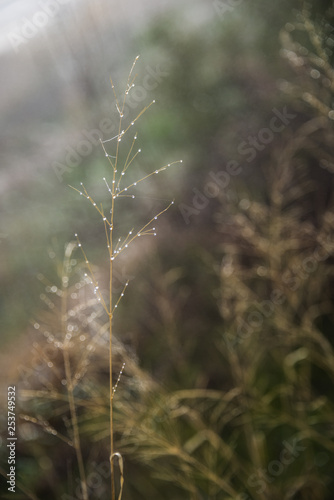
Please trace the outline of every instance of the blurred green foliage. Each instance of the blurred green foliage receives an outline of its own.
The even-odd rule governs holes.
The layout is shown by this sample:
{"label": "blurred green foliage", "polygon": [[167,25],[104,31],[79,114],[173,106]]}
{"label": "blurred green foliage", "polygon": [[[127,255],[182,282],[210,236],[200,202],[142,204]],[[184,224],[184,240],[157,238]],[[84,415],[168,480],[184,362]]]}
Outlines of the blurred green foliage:
{"label": "blurred green foliage", "polygon": [[[153,93],[158,105],[141,122],[139,140],[145,147],[145,172],[181,156],[186,163],[182,170],[167,172],[165,180],[142,191],[142,207],[154,211],[159,198],[177,197],[177,202],[193,206],[194,188],[203,193],[209,173],[224,170],[228,160],[238,160],[244,170],[186,224],[177,207],[159,225],[159,239],[155,246],[142,247],[124,273],[134,276],[116,322],[118,343],[115,352],[117,367],[126,358],[127,368],[118,390],[115,406],[117,444],[125,459],[125,499],[140,499],[327,500],[332,499],[333,417],[333,270],[332,139],[333,125],[323,109],[333,109],[333,84],[324,83],[329,76],[303,26],[299,2],[243,2],[223,18],[204,8],[207,18],[191,21],[177,11],[156,22],[135,44],[154,68],[158,63],[168,73]],[[72,232],[84,233],[88,254],[98,263],[104,235],[91,212],[76,194],[46,177],[25,191],[36,211],[29,214],[34,223],[34,233],[26,218],[18,219],[7,251],[8,261],[4,325],[16,332],[23,328],[37,303],[33,276],[42,270],[54,284],[61,280],[60,265],[48,266],[48,252],[54,263]],[[59,499],[66,493],[75,497],[77,471],[74,454],[58,437],[46,432],[47,424],[66,436],[69,414],[58,374],[53,381],[45,365],[39,372],[32,371],[21,412],[37,416],[40,424],[25,422],[25,438],[20,441],[19,479],[40,498]],[[87,473],[108,460],[107,351],[103,342],[91,356],[87,372],[76,392]],[[286,106],[298,117],[248,164],[238,151],[239,143],[268,125],[274,108]],[[104,196],[99,181],[106,169],[98,149],[65,177],[69,185],[84,181],[99,196]],[[334,5],[315,1],[308,6],[330,63],[334,60],[330,43]],[[261,314],[259,328],[248,320],[258,304],[268,301],[276,289],[285,297]],[[107,497],[109,477],[103,477],[103,484],[91,490],[90,499]],[[141,217],[141,209],[134,215],[125,204],[119,226]],[[104,331],[101,317],[88,330],[93,339]],[[17,190],[14,210],[24,212],[27,201]],[[57,332],[57,314],[50,315],[42,320]],[[330,252],[324,260],[313,257],[320,246]],[[73,351],[73,367],[83,353],[79,347]],[[311,254],[313,270],[304,263]],[[49,248],[52,235],[55,249]]]}

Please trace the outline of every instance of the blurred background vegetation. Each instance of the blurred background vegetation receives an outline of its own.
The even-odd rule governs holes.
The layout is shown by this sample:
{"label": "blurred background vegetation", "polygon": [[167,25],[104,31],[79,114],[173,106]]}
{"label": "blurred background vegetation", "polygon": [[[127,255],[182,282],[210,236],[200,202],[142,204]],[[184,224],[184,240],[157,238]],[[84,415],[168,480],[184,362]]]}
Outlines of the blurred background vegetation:
{"label": "blurred background vegetation", "polygon": [[[78,186],[81,181],[101,200],[105,191],[102,180],[109,167],[96,140],[96,129],[106,139],[101,122],[108,119],[110,128],[115,124],[116,112],[109,79],[111,74],[117,91],[122,90],[134,57],[139,54],[137,85],[142,89],[129,107],[131,117],[153,99],[157,102],[138,123],[138,141],[143,153],[135,168],[143,174],[182,157],[184,166],[172,168],[140,189],[136,209],[126,203],[119,219],[119,230],[141,223],[175,197],[175,205],[158,223],[158,238],[143,241],[122,261],[114,284],[119,291],[127,278],[131,285],[116,317],[115,376],[125,360],[126,368],[115,397],[116,445],[125,460],[125,499],[331,500],[333,496],[334,409],[333,404],[334,359],[333,348],[333,232],[334,2],[212,0],[119,2],[74,0],[58,3],[41,28],[26,28],[43,4],[10,0],[2,3],[1,66],[1,281],[1,386],[5,408],[6,386],[16,383],[19,390],[17,468],[19,486],[15,495],[8,494],[5,479],[1,477],[1,498],[80,499],[66,396],[63,384],[63,362],[59,347],[61,289],[65,271],[70,283],[70,299],[82,304],[81,318],[68,316],[76,329],[71,362],[78,381],[75,390],[87,474],[90,499],[108,498],[109,478],[104,466],[108,460],[108,387],[105,318],[85,288],[82,278],[81,255],[68,244],[78,232],[103,281],[106,272],[103,229],[86,203],[67,185]],[[6,417],[1,415],[1,472],[7,471]],[[290,118],[280,132],[269,133],[273,117],[285,110]],[[251,160],[245,152],[251,137],[256,139]],[[231,161],[237,162],[237,175],[225,176]],[[213,175],[227,182],[212,185]],[[66,248],[66,267],[62,265]]]}

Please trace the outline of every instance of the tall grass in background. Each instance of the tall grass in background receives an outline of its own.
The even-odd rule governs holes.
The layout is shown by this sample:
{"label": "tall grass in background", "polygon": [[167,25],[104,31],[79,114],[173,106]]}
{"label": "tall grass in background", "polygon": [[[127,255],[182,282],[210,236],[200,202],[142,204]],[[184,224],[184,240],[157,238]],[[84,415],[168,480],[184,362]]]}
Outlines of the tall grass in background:
{"label": "tall grass in background", "polygon": [[[41,480],[27,459],[27,466],[34,471],[30,483],[40,496],[64,500],[105,498],[109,493],[104,480],[93,486],[89,478],[99,470],[103,477],[112,479],[112,496],[122,495],[122,457],[126,457],[126,477],[123,496],[130,500],[146,499],[200,500],[331,500],[333,487],[332,462],[334,447],[334,411],[332,397],[334,377],[333,328],[333,184],[333,77],[330,26],[313,24],[309,12],[305,9],[281,31],[282,55],[293,68],[290,79],[279,82],[279,87],[298,118],[257,159],[259,186],[241,179],[221,193],[214,210],[215,229],[210,251],[197,252],[203,257],[192,272],[205,274],[206,296],[210,296],[210,307],[190,290],[184,277],[187,267],[194,267],[192,259],[168,273],[163,269],[152,280],[149,299],[139,314],[133,302],[135,321],[155,333],[148,339],[150,360],[156,371],[150,375],[144,370],[133,352],[113,334],[112,318],[127,285],[114,302],[111,287],[114,268],[134,236],[153,234],[155,216],[139,230],[131,230],[119,241],[115,203],[132,202],[131,181],[126,191],[121,183],[136,152],[132,137],[121,162],[125,133],[134,129],[122,125],[122,105],[132,84],[131,74],[121,101],[116,100],[120,117],[119,132],[113,140],[102,145],[110,167],[110,176],[105,182],[113,212],[109,213],[83,186],[77,190],[96,210],[107,239],[108,276],[104,276],[100,267],[90,263],[87,255],[79,264],[72,254],[82,242],[81,237],[67,247],[64,264],[58,268],[60,285],[41,279],[48,292],[45,298],[49,311],[34,327],[45,336],[47,348],[36,342],[36,357],[41,360],[37,383],[32,376],[25,394],[27,401],[22,428],[27,437],[23,453],[34,455],[48,472]],[[190,316],[199,310],[206,328],[197,330]],[[106,463],[106,449],[110,450],[111,462],[107,470],[99,466]],[[214,308],[220,320],[213,324],[209,317]],[[194,227],[208,237],[207,225]],[[52,462],[48,464],[46,457],[52,446]],[[113,435],[117,440],[118,455],[114,450]],[[119,459],[119,469],[114,466],[112,457]],[[44,449],[35,445],[43,438]],[[112,344],[113,359],[107,347]]]}
{"label": "tall grass in background", "polygon": [[[109,416],[108,431],[103,425],[102,432],[104,438],[107,433],[109,437],[111,492],[111,498],[121,500],[124,482],[122,455],[114,450],[114,425],[113,406],[117,388],[124,370],[133,373],[134,363],[124,354],[121,366],[115,374],[113,359],[121,344],[117,342],[113,334],[114,317],[129,284],[129,280],[125,281],[119,294],[115,285],[114,275],[119,258],[129,250],[138,238],[157,235],[155,224],[158,218],[170,208],[174,201],[149,217],[149,221],[138,227],[130,227],[125,235],[121,234],[122,225],[118,220],[117,211],[135,211],[134,207],[123,202],[129,201],[135,203],[137,185],[162,172],[172,165],[182,163],[182,160],[169,163],[139,178],[128,175],[135,165],[141,152],[136,146],[137,136],[135,129],[138,120],[155,102],[154,100],[146,106],[134,117],[128,116],[127,97],[135,86],[134,68],[139,56],[137,56],[131,68],[124,91],[119,98],[111,79],[111,84],[119,119],[117,136],[101,141],[101,147],[110,168],[102,180],[109,198],[108,202],[97,202],[95,195],[91,195],[83,183],[77,188],[71,186],[76,192],[90,203],[101,219],[101,226],[106,238],[106,251],[104,256],[108,266],[102,266],[102,260],[96,265],[91,262],[85,251],[80,235],[75,234],[76,241],[67,246],[64,263],[59,272],[61,284],[49,283],[42,275],[40,278],[49,294],[55,294],[60,300],[57,305],[44,294],[45,301],[52,311],[52,318],[48,318],[45,324],[35,323],[35,328],[43,331],[47,340],[56,350],[62,360],[55,363],[49,353],[45,359],[47,366],[68,392],[59,392],[48,380],[47,391],[25,391],[24,395],[35,402],[31,404],[39,406],[41,397],[45,401],[63,402],[56,412],[59,416],[65,411],[68,415],[66,419],[67,431],[64,435],[53,427],[46,416],[39,418],[23,415],[25,421],[39,425],[71,446],[75,452],[80,483],[80,494],[84,500],[90,497],[87,481],[86,460],[82,448],[83,407],[88,411],[99,408],[105,416],[105,404],[96,393],[97,389],[85,384],[84,380],[89,362],[94,363],[91,357],[98,344],[108,351],[108,364],[109,392],[108,396]],[[78,265],[72,254],[78,246],[82,252],[83,262]],[[119,486],[115,481],[115,460],[118,461]],[[108,270],[108,276],[101,276],[99,267]],[[80,274],[80,280],[73,283],[73,275]],[[107,326],[103,321],[102,311],[108,320]],[[45,330],[47,322],[53,331]],[[133,134],[129,141],[126,140],[131,133]],[[92,369],[98,371],[98,366]],[[85,292],[79,293],[82,288]]]}
{"label": "tall grass in background", "polygon": [[[117,97],[114,85],[111,81],[115,99],[115,103],[119,116],[118,132],[116,136],[101,142],[104,153],[109,163],[111,172],[108,178],[102,178],[110,195],[110,206],[109,213],[89,195],[83,183],[80,190],[75,189],[78,193],[87,199],[97,211],[102,220],[106,237],[109,266],[109,289],[107,294],[102,292],[98,281],[83,249],[83,256],[88,269],[87,275],[102,306],[109,319],[109,364],[110,384],[109,388],[110,400],[110,438],[111,486],[112,500],[115,500],[114,457],[118,458],[121,473],[119,499],[122,495],[123,485],[123,467],[122,458],[119,453],[114,454],[113,407],[113,401],[119,377],[115,386],[113,382],[113,355],[112,351],[113,339],[113,319],[115,311],[124,295],[128,282],[125,283],[123,290],[116,302],[113,301],[113,277],[114,261],[124,252],[128,249],[137,238],[145,236],[156,236],[156,228],[152,226],[158,218],[174,203],[173,201],[165,208],[154,216],[140,228],[131,228],[125,236],[114,235],[117,230],[116,205],[119,198],[127,198],[134,199],[133,188],[146,179],[161,172],[172,164],[166,165],[134,181],[126,182],[126,173],[142,150],[135,148],[137,137],[136,132],[132,139],[131,144],[123,162],[120,149],[121,143],[128,131],[132,130],[138,120],[142,115],[155,101],[153,100],[149,106],[145,106],[135,118],[124,117],[127,96],[135,85],[136,76],[132,75],[138,56],[134,62],[130,71],[124,93],[120,100]],[[82,458],[79,452],[78,460],[85,500],[88,496],[83,475],[83,467]],[[74,401],[70,398],[73,428],[77,430],[77,424],[75,420]],[[79,237],[76,233],[77,245],[82,248]],[[113,154],[108,154],[107,150],[111,149]],[[78,432],[74,433],[78,437]],[[108,148],[111,143],[112,147]]]}
{"label": "tall grass in background", "polygon": [[206,333],[212,360],[220,355],[220,374],[216,374],[216,389],[159,390],[159,395],[147,394],[146,399],[124,404],[117,426],[126,425],[122,443],[129,453],[137,456],[139,464],[145,464],[152,469],[152,476],[173,486],[173,498],[232,500],[332,499],[332,465],[334,450],[334,411],[332,398],[334,378],[333,327],[334,223],[333,186],[333,42],[330,24],[314,24],[306,7],[281,31],[282,55],[291,65],[295,72],[290,81],[282,80],[278,85],[287,95],[286,102],[298,112],[298,118],[257,162],[261,173],[261,189],[254,190],[254,183],[239,182],[222,191],[215,217],[216,228],[221,241],[204,260],[216,271],[220,281],[219,290],[213,290],[222,319],[221,326]]}

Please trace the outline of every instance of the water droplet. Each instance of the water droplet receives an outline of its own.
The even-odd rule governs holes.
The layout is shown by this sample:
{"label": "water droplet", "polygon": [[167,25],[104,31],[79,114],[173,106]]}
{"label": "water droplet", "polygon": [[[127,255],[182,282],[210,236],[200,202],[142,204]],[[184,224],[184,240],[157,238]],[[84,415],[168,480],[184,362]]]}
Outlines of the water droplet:
{"label": "water droplet", "polygon": [[317,79],[320,78],[321,74],[320,73],[317,69],[312,69],[310,72],[310,74],[313,79]]}
{"label": "water droplet", "polygon": [[239,207],[244,210],[246,210],[250,208],[251,204],[249,200],[245,198],[243,198],[239,203]]}
{"label": "water droplet", "polygon": [[262,266],[259,266],[257,269],[257,274],[262,277],[267,275],[267,271],[266,267]]}

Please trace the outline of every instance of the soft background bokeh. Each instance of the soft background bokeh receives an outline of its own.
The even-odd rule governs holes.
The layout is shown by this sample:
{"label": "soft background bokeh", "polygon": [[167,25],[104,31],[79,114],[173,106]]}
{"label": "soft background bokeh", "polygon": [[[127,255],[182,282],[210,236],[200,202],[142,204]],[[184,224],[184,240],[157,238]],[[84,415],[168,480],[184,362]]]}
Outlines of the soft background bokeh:
{"label": "soft background bokeh", "polygon": [[[6,408],[6,387],[15,383],[19,390],[17,468],[19,486],[15,495],[8,493],[2,476],[1,498],[80,499],[74,450],[58,436],[71,436],[66,398],[62,400],[62,359],[44,347],[59,335],[58,294],[66,245],[78,231],[88,254],[96,265],[102,282],[106,275],[103,228],[88,204],[70,188],[82,182],[100,200],[106,196],[102,178],[109,168],[96,137],[104,119],[114,127],[117,117],[109,76],[122,93],[134,57],[141,54],[136,66],[138,92],[129,108],[132,117],[155,98],[156,102],[138,122],[138,141],[142,155],[134,167],[141,175],[180,158],[184,160],[138,190],[137,205],[125,204],[119,215],[119,232],[143,223],[175,197],[175,204],[157,224],[158,237],[141,241],[120,264],[115,285],[119,291],[127,278],[131,283],[116,320],[115,366],[128,363],[116,398],[116,442],[125,459],[125,499],[331,500],[333,496],[334,409],[333,404],[334,359],[333,350],[333,155],[334,75],[333,71],[334,17],[332,2],[243,0],[140,1],[75,0],[44,2],[5,0],[0,5],[0,88],[1,152],[0,175],[1,367],[2,408]],[[102,466],[108,459],[106,342],[97,343],[86,362],[85,341],[103,332],[105,318],[80,292],[88,319],[79,334],[86,337],[73,351],[73,363],[81,377],[77,392],[83,452],[88,476],[99,469],[99,480],[91,483],[89,499],[108,498],[109,478]],[[214,174],[221,176],[233,159],[242,170],[208,194]],[[286,109],[291,117],[280,132],[266,133],[274,115]],[[6,414],[1,415],[1,472],[7,472]],[[79,291],[81,253],[73,249],[71,287]],[[263,138],[250,161],[245,151],[250,137]],[[50,296],[56,307],[47,307]]]}

